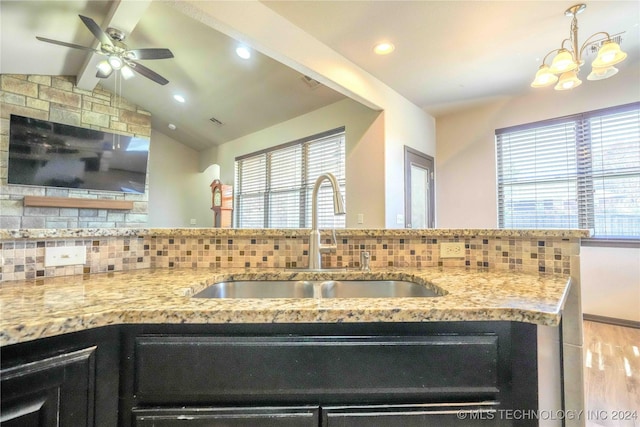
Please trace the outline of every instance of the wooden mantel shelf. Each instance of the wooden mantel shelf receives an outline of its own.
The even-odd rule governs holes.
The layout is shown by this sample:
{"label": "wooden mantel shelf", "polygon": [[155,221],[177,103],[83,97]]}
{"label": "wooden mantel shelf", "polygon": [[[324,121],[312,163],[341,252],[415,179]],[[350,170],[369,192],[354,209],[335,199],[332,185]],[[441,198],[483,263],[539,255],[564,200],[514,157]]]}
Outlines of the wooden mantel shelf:
{"label": "wooden mantel shelf", "polygon": [[39,207],[50,207],[73,208],[103,209],[124,210],[129,210],[133,209],[133,201],[118,200],[98,199],[72,198],[58,197],[26,196],[24,198],[24,206]]}

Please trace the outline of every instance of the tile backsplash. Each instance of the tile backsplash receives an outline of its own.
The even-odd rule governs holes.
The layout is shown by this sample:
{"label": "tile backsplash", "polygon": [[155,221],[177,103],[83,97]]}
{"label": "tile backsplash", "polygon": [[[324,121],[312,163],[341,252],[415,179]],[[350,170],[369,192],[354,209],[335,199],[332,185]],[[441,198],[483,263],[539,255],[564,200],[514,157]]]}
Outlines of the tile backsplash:
{"label": "tile backsplash", "polygon": [[[156,235],[88,237],[66,238],[4,239],[0,241],[0,252],[2,259],[0,281],[32,279],[47,277],[152,268],[253,268],[257,267],[290,268],[302,268],[308,265],[308,237],[299,233],[276,235],[237,235],[242,233],[197,236],[176,234],[176,236]],[[371,269],[395,267],[427,267],[450,266],[492,270],[498,269],[540,273],[570,274],[571,257],[579,254],[580,239],[573,237],[541,236],[440,236],[415,234],[395,236],[391,235],[371,236],[374,234],[337,236],[337,252],[323,255],[323,267],[359,268],[360,251],[369,251]],[[44,267],[45,248],[53,246],[85,246],[87,258],[84,266]],[[440,244],[444,242],[463,242],[465,246],[465,258],[440,258]]]}

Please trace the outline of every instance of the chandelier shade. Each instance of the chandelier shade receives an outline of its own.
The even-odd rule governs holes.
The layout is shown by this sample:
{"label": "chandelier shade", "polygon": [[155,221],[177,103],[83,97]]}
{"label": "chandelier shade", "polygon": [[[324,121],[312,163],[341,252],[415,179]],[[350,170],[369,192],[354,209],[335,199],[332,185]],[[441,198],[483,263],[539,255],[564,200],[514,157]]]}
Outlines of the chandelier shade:
{"label": "chandelier shade", "polygon": [[599,68],[611,66],[619,63],[626,59],[627,55],[626,53],[621,51],[620,46],[616,43],[610,40],[606,40],[603,44],[599,50],[596,59],[592,63],[592,67],[597,67]]}
{"label": "chandelier shade", "polygon": [[531,84],[531,87],[537,88],[542,87],[550,86],[558,81],[558,77],[553,73],[552,73],[547,65],[541,65],[536,75],[534,80]]}
{"label": "chandelier shade", "polygon": [[574,59],[573,55],[569,51],[565,49],[561,49],[558,53],[554,58],[550,67],[550,71],[554,74],[558,74],[577,69],[578,65]]}
{"label": "chandelier shade", "polygon": [[576,71],[571,71],[563,73],[560,77],[557,84],[554,89],[559,91],[568,90],[572,89],[582,84],[582,81],[578,77]]}
{"label": "chandelier shade", "polygon": [[593,81],[606,79],[618,73],[618,69],[612,66],[604,68],[593,67],[592,72],[588,75],[587,80]]}
{"label": "chandelier shade", "polygon": [[[597,32],[588,37],[584,43],[579,48],[578,39],[578,26],[577,15],[586,9],[586,4],[576,4],[565,11],[565,15],[572,17],[571,29],[569,38],[562,41],[560,48],[550,51],[544,58],[530,87],[536,88],[550,86],[557,82],[553,89],[561,91],[572,89],[582,84],[578,76],[581,67],[584,63],[582,55],[589,46],[595,51],[595,47],[599,47],[596,57],[592,63],[592,70],[586,79],[591,81],[602,80],[617,74],[618,69],[612,66],[625,60],[627,55],[612,38],[611,34],[604,32]],[[550,65],[546,64],[547,57],[555,53]]]}

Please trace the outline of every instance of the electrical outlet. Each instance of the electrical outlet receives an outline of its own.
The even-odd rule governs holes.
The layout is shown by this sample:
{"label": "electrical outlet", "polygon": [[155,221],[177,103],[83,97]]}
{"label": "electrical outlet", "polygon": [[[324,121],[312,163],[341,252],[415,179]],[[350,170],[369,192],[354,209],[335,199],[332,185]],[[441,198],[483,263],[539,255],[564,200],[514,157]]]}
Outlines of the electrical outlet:
{"label": "electrical outlet", "polygon": [[358,214],[357,215],[357,223],[359,224],[363,224],[364,222],[364,214],[360,213]]}
{"label": "electrical outlet", "polygon": [[440,258],[465,258],[465,244],[461,242],[448,242],[440,244]]}
{"label": "electrical outlet", "polygon": [[190,221],[190,225],[194,226],[197,225],[197,220],[195,218],[191,218]]}
{"label": "electrical outlet", "polygon": [[45,258],[44,263],[45,267],[76,265],[85,264],[86,260],[86,248],[83,246],[69,246],[67,247],[51,247],[45,248]]}

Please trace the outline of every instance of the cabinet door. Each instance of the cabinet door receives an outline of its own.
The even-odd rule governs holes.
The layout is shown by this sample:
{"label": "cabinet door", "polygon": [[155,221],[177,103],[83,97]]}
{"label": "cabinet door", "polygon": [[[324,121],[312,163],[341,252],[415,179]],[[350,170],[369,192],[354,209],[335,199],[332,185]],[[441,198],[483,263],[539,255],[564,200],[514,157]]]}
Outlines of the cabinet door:
{"label": "cabinet door", "polygon": [[0,373],[1,382],[2,410],[0,421],[3,427],[46,427],[69,426],[80,427],[93,425],[94,409],[94,397],[95,347],[63,354],[3,369]]}
{"label": "cabinet door", "polygon": [[492,426],[499,426],[506,425],[501,422],[497,408],[498,402],[481,402],[479,403],[404,405],[348,406],[340,407],[327,407],[322,409],[323,427],[395,427],[399,426],[406,427],[437,427],[462,426],[469,427]]}
{"label": "cabinet door", "polygon": [[319,423],[319,407],[264,407],[262,408],[204,408],[148,409],[134,410],[134,427],[253,427],[257,426],[264,427],[317,427]]}
{"label": "cabinet door", "polygon": [[495,334],[457,335],[423,336],[292,336],[257,337],[253,336],[224,337],[208,336],[139,336],[135,342],[134,393],[138,404],[196,404],[210,402],[237,404],[269,404],[274,401],[305,405],[311,402],[343,402],[346,395],[352,402],[385,403],[437,399],[492,399],[500,391],[498,380],[498,338]]}

